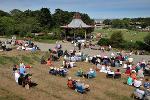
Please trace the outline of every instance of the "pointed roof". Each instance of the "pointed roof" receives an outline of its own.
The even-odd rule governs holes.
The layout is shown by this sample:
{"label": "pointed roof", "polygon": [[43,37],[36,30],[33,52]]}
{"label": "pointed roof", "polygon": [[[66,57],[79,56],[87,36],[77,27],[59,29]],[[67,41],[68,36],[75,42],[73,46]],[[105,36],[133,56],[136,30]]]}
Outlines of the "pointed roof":
{"label": "pointed roof", "polygon": [[85,24],[81,19],[81,17],[79,13],[75,13],[75,14],[72,21],[67,25],[66,26],[62,26],[60,27],[67,28],[88,28],[92,27],[92,26]]}

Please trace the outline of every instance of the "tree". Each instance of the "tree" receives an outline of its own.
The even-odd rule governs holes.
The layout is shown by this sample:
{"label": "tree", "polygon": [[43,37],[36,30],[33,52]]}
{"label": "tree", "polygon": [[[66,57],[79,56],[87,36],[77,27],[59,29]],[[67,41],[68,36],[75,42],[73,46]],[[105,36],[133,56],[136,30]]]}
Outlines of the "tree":
{"label": "tree", "polygon": [[111,25],[112,23],[110,19],[105,19],[103,22],[103,24],[107,25]]}
{"label": "tree", "polygon": [[47,28],[51,28],[52,26],[52,19],[50,10],[47,8],[42,8],[40,11],[39,18],[38,19],[40,23],[41,26]]}
{"label": "tree", "polygon": [[8,17],[4,16],[6,17],[1,17],[0,20],[0,33],[4,35],[5,33],[5,35],[9,35],[14,34],[15,24],[15,20],[14,20],[10,17]]}
{"label": "tree", "polygon": [[120,47],[123,42],[124,41],[122,32],[121,31],[117,31],[113,33],[110,38],[110,43],[111,41],[112,46],[116,47]]}

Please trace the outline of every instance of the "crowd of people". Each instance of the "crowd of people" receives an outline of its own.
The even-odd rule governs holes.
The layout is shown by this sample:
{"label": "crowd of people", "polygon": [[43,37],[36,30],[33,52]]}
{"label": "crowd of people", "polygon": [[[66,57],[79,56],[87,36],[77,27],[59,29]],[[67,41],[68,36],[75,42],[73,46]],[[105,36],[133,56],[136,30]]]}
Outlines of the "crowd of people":
{"label": "crowd of people", "polygon": [[18,45],[17,50],[22,50],[33,51],[40,50],[38,46],[36,45],[29,39],[30,40],[16,40],[16,44]]}

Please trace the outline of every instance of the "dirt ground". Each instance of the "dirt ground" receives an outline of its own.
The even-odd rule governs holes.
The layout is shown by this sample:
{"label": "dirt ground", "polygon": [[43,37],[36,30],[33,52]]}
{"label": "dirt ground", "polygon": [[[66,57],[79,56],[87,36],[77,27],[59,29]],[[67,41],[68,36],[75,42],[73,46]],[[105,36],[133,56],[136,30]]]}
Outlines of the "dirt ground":
{"label": "dirt ground", "polygon": [[[32,75],[32,80],[38,84],[38,85],[27,90],[21,86],[17,85],[14,79],[12,68],[13,63],[11,64],[0,65],[0,100],[131,100],[131,94],[134,89],[133,87],[128,86],[122,82],[126,82],[126,77],[122,77],[121,79],[107,79],[105,74],[103,73],[97,72],[97,74],[96,78],[92,79],[88,79],[77,77],[75,75],[76,71],[80,68],[81,68],[86,72],[91,68],[96,67],[92,64],[83,62],[78,62],[76,67],[69,69],[68,76],[65,78],[59,76],[55,76],[51,75],[48,73],[49,69],[49,67],[45,65],[41,65],[39,62],[36,62],[32,63],[32,68],[29,70]],[[90,85],[90,91],[85,94],[81,94],[67,87],[67,77],[70,76],[75,79],[80,79],[82,83],[83,82]],[[0,53],[1,57],[3,55],[11,57],[20,57],[20,55],[24,55],[26,56],[33,55],[29,52],[17,51],[12,51],[10,52],[2,52]],[[59,67],[62,65],[62,58],[60,61],[54,62],[54,66]],[[44,54],[41,52],[36,54],[40,56]]]}

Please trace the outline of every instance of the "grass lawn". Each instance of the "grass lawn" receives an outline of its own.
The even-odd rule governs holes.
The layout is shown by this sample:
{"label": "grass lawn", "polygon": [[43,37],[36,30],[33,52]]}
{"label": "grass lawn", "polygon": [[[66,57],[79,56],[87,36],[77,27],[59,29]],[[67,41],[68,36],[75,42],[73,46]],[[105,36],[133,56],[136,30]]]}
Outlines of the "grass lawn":
{"label": "grass lawn", "polygon": [[[76,77],[75,74],[79,68],[82,68],[86,73],[90,68],[95,67],[95,65],[88,63],[82,62],[78,62],[76,67],[69,69],[68,76],[70,76],[74,79],[80,79],[82,83],[83,82],[90,85],[90,91],[86,94],[82,94],[78,93],[75,91],[68,88],[66,84],[67,82],[67,77],[65,78],[58,76],[48,75],[49,67],[45,65],[41,65],[39,61],[40,61],[40,57],[43,55],[47,56],[49,54],[45,52],[35,52],[35,53],[23,51],[19,51],[13,50],[14,51],[6,52],[1,52],[0,55],[0,60],[5,60],[5,62],[1,61],[0,64],[0,76],[1,83],[5,83],[4,84],[0,84],[0,99],[3,100],[132,100],[131,95],[131,94],[134,89],[134,88],[123,83],[124,82],[126,81],[126,77],[123,76],[121,79],[116,79],[118,80],[112,79],[107,79],[104,73],[97,72],[97,74],[96,78],[92,79],[87,79],[79,77]],[[25,64],[29,64],[33,67],[29,70],[32,74],[32,80],[38,84],[36,87],[33,87],[28,90],[16,84],[12,71],[12,67],[10,67],[14,64],[18,64],[21,59]],[[61,67],[62,63],[62,59],[58,60],[60,61],[53,62],[55,67]]]}
{"label": "grass lawn", "polygon": [[132,39],[133,42],[138,41],[143,41],[143,38],[148,34],[150,34],[149,32],[141,32],[137,31],[127,30],[123,29],[125,30],[121,29],[123,30],[119,29],[95,29],[94,32],[97,33],[102,33],[104,37],[110,38],[111,34],[114,32],[119,30],[123,32],[124,39],[128,41],[131,41]]}

